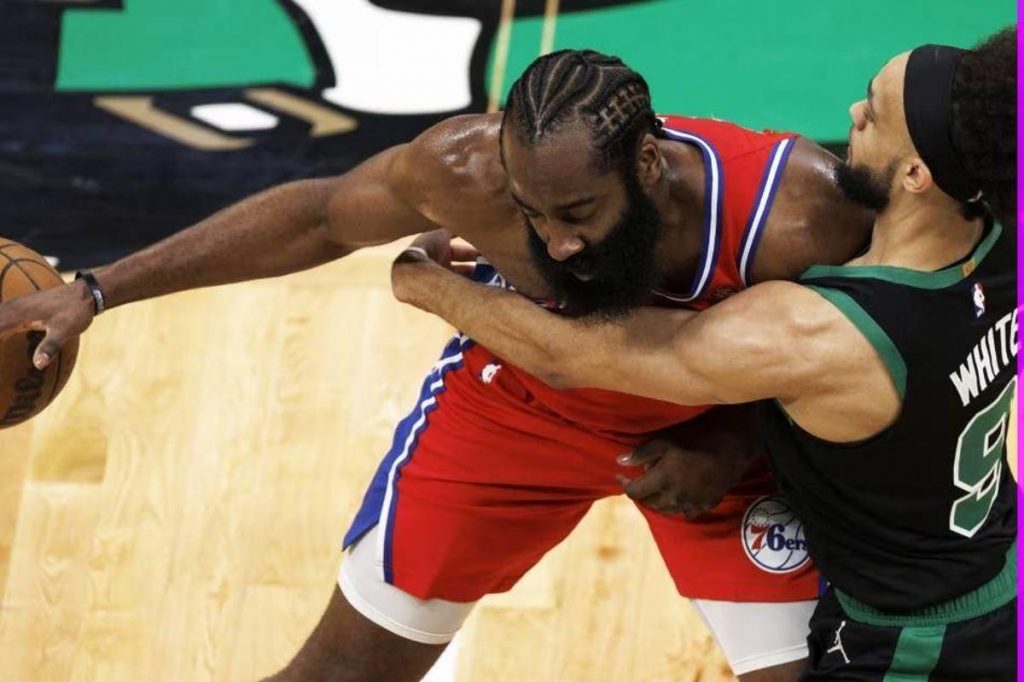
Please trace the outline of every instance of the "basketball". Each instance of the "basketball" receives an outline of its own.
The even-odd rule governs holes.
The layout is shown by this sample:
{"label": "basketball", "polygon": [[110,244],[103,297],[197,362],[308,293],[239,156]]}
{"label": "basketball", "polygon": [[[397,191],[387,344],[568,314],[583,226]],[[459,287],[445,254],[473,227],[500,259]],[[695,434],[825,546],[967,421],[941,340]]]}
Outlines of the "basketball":
{"label": "basketball", "polygon": [[[33,366],[32,357],[37,345],[44,337],[43,332],[29,331],[0,336],[0,429],[13,426],[29,419],[41,412],[61,391],[71,374],[77,356],[78,338],[68,341],[46,369],[40,371]],[[63,285],[63,280],[55,269],[49,265],[43,257],[17,242],[0,238],[0,303],[41,290]]]}

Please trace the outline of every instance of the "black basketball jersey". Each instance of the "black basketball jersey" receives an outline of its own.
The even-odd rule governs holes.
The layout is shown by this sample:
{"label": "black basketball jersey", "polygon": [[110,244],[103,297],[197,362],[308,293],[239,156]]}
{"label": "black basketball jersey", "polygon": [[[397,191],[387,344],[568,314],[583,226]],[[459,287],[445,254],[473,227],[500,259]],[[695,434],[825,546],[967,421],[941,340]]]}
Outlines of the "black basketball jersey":
{"label": "black basketball jersey", "polygon": [[993,225],[967,260],[932,273],[887,266],[811,267],[801,278],[848,317],[872,344],[885,363],[904,402],[897,422],[867,441],[851,444],[834,444],[812,436],[793,423],[777,403],[767,408],[767,445],[782,488],[804,523],[809,549],[821,572],[837,589],[876,608],[894,612],[913,611],[948,600],[980,586],[1000,571],[1016,534],[1016,488],[1006,462],[1006,438],[1016,386],[1017,326],[1015,254],[1016,234]]}

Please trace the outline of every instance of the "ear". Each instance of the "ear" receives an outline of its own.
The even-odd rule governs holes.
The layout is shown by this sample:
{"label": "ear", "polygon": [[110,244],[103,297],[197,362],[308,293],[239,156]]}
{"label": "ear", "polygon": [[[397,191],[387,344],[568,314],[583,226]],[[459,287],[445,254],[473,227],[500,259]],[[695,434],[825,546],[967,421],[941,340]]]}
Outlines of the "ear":
{"label": "ear", "polygon": [[644,135],[640,143],[640,150],[637,157],[637,177],[640,185],[646,189],[651,187],[659,181],[662,173],[662,159],[659,146],[655,137],[649,133]]}
{"label": "ear", "polygon": [[921,158],[917,157],[910,157],[905,163],[901,179],[901,183],[905,191],[909,193],[916,194],[922,193],[932,187],[934,183],[930,170]]}

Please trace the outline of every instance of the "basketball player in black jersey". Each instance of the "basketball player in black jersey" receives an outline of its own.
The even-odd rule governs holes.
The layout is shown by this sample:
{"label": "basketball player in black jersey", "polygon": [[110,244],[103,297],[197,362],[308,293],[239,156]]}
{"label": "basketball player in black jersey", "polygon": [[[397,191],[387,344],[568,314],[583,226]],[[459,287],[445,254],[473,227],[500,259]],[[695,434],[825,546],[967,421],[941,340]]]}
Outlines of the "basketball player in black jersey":
{"label": "basketball player in black jersey", "polygon": [[685,404],[737,403],[773,399],[766,407],[766,443],[784,491],[803,520],[810,552],[831,584],[811,620],[809,679],[1015,679],[1016,499],[1006,460],[1006,435],[1015,392],[1018,325],[1015,299],[1016,29],[1010,27],[969,52],[932,44],[896,56],[867,82],[867,97],[851,106],[850,156],[838,179],[851,197],[877,211],[870,248],[843,267],[812,267],[799,282],[761,283],[702,313],[649,308],[617,322],[580,322],[557,316],[512,293],[472,283],[431,262],[424,251],[409,250],[397,259],[392,278],[398,298],[439,314],[507,360],[557,386],[615,389]]}

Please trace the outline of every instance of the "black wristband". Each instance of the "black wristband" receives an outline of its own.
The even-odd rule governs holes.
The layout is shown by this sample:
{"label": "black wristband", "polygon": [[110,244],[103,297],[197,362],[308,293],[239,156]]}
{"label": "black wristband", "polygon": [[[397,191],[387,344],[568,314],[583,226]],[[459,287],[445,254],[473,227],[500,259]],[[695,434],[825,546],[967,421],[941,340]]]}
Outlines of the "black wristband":
{"label": "black wristband", "polygon": [[75,279],[84,281],[89,291],[93,298],[95,309],[97,315],[105,311],[105,298],[97,280],[91,271],[87,269],[76,271]]}

